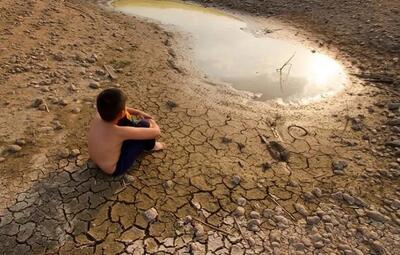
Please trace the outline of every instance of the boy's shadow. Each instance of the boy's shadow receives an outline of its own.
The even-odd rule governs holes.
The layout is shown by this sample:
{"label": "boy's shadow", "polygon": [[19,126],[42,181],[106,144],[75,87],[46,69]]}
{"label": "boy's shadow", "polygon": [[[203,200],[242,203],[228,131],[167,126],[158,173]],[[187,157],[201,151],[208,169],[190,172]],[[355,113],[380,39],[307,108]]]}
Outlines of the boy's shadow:
{"label": "boy's shadow", "polygon": [[103,205],[111,200],[113,195],[122,188],[121,177],[113,178],[104,174],[89,163],[81,167],[76,167],[75,162],[71,162],[62,169],[51,173],[45,178],[41,179],[35,183],[27,190],[16,195],[16,202],[0,212],[0,254],[36,254],[51,253],[53,248],[61,246],[69,240],[73,240],[77,235],[86,233],[89,229],[90,222],[94,219]]}

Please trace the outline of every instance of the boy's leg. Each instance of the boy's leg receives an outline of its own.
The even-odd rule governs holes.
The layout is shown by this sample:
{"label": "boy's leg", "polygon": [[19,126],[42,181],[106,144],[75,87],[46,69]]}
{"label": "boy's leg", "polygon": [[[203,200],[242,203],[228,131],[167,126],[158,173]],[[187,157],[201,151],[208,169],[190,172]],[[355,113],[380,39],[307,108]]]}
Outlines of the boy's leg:
{"label": "boy's leg", "polygon": [[[150,150],[154,148],[155,144],[155,139],[151,139],[147,140],[127,140],[123,142],[121,149],[120,157],[117,164],[116,169],[113,175],[116,176],[120,175],[127,171],[133,164],[135,161],[144,150]],[[125,119],[121,119],[118,125],[125,126],[145,127],[149,127],[151,125],[145,120],[140,120],[135,126],[129,119],[123,118]]]}
{"label": "boy's leg", "polygon": [[144,150],[144,145],[141,141],[137,140],[127,140],[123,142],[119,159],[117,163],[116,169],[113,175],[116,176],[120,175],[124,173],[132,166],[135,161]]}
{"label": "boy's leg", "polygon": [[[156,141],[155,139],[150,139],[146,140],[140,140],[138,141],[142,141],[144,146],[144,150],[146,150],[148,151],[153,149],[155,145]],[[146,127],[146,128],[150,127],[150,125],[148,121],[146,120],[141,120],[134,126],[137,127]]]}

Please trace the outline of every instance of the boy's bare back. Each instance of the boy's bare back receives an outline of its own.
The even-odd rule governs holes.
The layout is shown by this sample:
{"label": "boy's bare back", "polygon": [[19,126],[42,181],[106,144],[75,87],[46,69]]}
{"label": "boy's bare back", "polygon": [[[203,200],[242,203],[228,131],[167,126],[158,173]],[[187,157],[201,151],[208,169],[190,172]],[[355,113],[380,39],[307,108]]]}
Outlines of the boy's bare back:
{"label": "boy's bare back", "polygon": [[102,120],[98,114],[96,114],[96,117],[92,120],[89,131],[88,137],[89,153],[90,157],[101,169],[107,173],[112,174],[116,166],[120,153],[121,146],[123,141],[117,133],[115,129],[115,124],[106,122]]}
{"label": "boy's bare back", "polygon": [[[137,150],[141,151],[141,141],[153,140],[149,148],[148,144],[144,149],[146,150],[163,148],[163,143],[155,142],[155,138],[160,135],[160,129],[151,116],[144,112],[133,108],[129,108],[125,106],[126,97],[120,89],[106,89],[100,93],[97,99],[97,104],[98,112],[90,124],[90,128],[88,134],[88,143],[89,155],[92,161],[96,164],[105,172],[109,174],[117,174],[126,171],[127,167],[134,162],[129,159],[134,159],[136,155]],[[147,127],[134,126],[127,118],[128,115],[134,115],[145,121]],[[124,147],[124,141],[132,141],[129,148]],[[129,125],[123,125],[119,123],[123,120],[128,121]]]}
{"label": "boy's bare back", "polygon": [[123,141],[128,140],[150,139],[155,137],[161,133],[158,126],[153,120],[149,120],[151,124],[151,128],[123,127],[119,126],[114,123],[103,121],[97,113],[96,116],[91,123],[88,136],[88,144],[90,157],[103,171],[109,174],[113,173],[120,155],[120,152]]}

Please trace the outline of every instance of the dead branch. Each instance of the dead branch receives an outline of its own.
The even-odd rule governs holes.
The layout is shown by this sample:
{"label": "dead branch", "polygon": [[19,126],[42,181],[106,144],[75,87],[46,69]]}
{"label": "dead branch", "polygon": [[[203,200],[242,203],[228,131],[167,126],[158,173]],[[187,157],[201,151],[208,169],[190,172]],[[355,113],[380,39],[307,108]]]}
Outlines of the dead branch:
{"label": "dead branch", "polygon": [[112,80],[116,80],[118,77],[118,76],[115,72],[112,66],[108,65],[104,65],[104,67],[108,74]]}
{"label": "dead branch", "polygon": [[194,220],[212,229],[220,232],[226,235],[230,236],[232,234],[215,226],[205,222],[201,220],[194,217],[193,216],[193,220]]}
{"label": "dead branch", "polygon": [[268,197],[278,206],[291,218],[294,223],[296,222],[296,218],[289,212],[277,202],[277,201],[268,191],[267,193]]}
{"label": "dead branch", "polygon": [[282,74],[283,70],[288,64],[289,66],[289,69],[286,77],[286,81],[287,80],[291,70],[291,65],[292,67],[291,63],[290,66],[289,63],[293,58],[295,56],[296,52],[294,54],[281,66],[282,67],[275,70],[278,72],[279,72],[280,82],[281,93],[283,90],[283,85]]}
{"label": "dead branch", "polygon": [[243,231],[236,217],[233,217],[236,224],[238,228],[243,240],[245,240],[245,241],[249,246],[250,248],[250,246],[246,237],[245,236]]}
{"label": "dead branch", "polygon": [[95,22],[96,22],[96,19],[92,16],[86,12],[80,9],[79,8],[72,5],[70,3],[64,2],[64,5],[67,7],[82,13],[83,14],[87,16]]}

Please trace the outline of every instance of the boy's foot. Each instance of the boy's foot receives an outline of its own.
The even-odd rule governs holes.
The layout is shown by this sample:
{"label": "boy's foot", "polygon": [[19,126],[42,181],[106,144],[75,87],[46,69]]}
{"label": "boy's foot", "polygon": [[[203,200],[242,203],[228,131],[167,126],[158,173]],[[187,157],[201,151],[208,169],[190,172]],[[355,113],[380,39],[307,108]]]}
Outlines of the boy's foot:
{"label": "boy's foot", "polygon": [[166,147],[165,143],[160,142],[156,142],[154,148],[153,147],[152,151],[159,151],[165,149]]}

